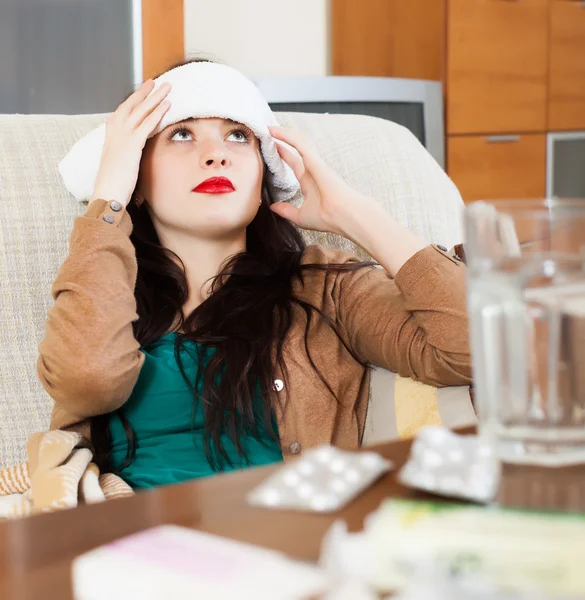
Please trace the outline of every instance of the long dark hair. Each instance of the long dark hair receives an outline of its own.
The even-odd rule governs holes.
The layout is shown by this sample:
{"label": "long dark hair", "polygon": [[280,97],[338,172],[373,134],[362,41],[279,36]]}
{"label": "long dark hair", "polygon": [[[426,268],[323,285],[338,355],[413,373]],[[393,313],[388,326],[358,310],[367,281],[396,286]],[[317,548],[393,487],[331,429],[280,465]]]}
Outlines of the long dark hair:
{"label": "long dark hair", "polygon": [[[283,358],[283,345],[294,319],[300,318],[295,306],[305,315],[305,351],[318,376],[336,400],[336,395],[313,361],[307,339],[313,318],[325,319],[342,340],[333,321],[317,307],[293,296],[292,283],[297,278],[302,281],[306,271],[323,269],[327,277],[334,273],[377,265],[373,262],[351,262],[343,264],[300,264],[306,245],[300,232],[292,223],[272,212],[269,208],[273,201],[266,174],[262,186],[262,204],[246,232],[246,250],[231,257],[223,264],[212,282],[210,295],[188,315],[182,314],[189,292],[183,263],[177,255],[161,245],[145,203],[138,205],[133,197],[127,208],[133,223],[133,231],[130,238],[135,248],[138,267],[135,295],[139,319],[133,323],[134,336],[143,349],[165,335],[176,322],[174,329],[185,333],[176,337],[175,354],[182,376],[193,391],[195,405],[202,403],[204,414],[204,449],[207,460],[216,471],[231,463],[219,437],[226,433],[233,442],[239,456],[248,461],[241,437],[245,435],[260,436],[260,430],[273,439],[278,439],[274,424],[275,412],[283,410],[287,401],[288,371]],[[138,442],[122,408],[118,412],[128,438],[128,452],[123,465],[117,470],[111,462],[111,440],[108,414],[93,418],[91,433],[96,461],[102,471],[120,472],[134,460]],[[210,359],[203,350],[198,351],[196,382],[190,381],[185,372],[179,350],[183,341],[197,342],[200,348],[214,348]],[[273,389],[277,365],[285,378],[284,397]],[[354,352],[346,345],[347,350],[359,361]]]}

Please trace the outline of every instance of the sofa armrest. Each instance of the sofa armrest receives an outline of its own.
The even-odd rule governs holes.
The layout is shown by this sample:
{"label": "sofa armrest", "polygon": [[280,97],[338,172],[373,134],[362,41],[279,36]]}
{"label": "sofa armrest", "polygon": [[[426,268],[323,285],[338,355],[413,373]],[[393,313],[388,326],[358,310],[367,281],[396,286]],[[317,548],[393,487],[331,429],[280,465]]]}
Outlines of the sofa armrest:
{"label": "sofa armrest", "polygon": [[395,373],[375,366],[371,372],[370,397],[362,442],[362,447],[416,436],[420,430],[429,425],[443,426],[451,429],[473,425],[477,423],[475,412],[471,399],[469,386],[455,386],[439,388],[399,376]]}

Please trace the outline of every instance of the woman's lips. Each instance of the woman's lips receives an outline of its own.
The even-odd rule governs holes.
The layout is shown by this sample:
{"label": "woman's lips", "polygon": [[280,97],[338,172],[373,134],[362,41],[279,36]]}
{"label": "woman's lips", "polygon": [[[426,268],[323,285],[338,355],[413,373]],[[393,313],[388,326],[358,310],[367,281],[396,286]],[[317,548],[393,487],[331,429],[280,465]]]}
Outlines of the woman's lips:
{"label": "woman's lips", "polygon": [[231,181],[224,177],[213,177],[204,181],[195,188],[192,192],[201,193],[221,194],[233,192],[235,189]]}

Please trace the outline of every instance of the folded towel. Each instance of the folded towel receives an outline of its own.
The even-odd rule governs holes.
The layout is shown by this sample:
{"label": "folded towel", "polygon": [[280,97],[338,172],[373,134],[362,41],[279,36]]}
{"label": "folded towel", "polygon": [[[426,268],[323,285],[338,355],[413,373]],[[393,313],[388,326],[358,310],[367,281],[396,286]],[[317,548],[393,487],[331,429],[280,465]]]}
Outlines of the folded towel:
{"label": "folded towel", "polygon": [[[260,141],[260,148],[269,173],[269,179],[275,200],[284,201],[292,199],[301,187],[290,167],[281,159],[268,127],[279,124],[276,117],[256,86],[240,72],[228,66],[206,62],[195,62],[176,67],[155,79],[155,85],[151,94],[165,82],[169,82],[172,86],[167,98],[172,104],[151,136],[152,137],[170,125],[188,118],[225,118],[247,125]],[[77,141],[59,164],[59,171],[67,188],[74,197],[80,201],[89,199],[93,193],[105,137],[104,123]]]}
{"label": "folded towel", "polygon": [[100,475],[98,467],[93,463],[91,450],[84,446],[84,438],[78,433],[58,430],[32,434],[27,444],[28,462],[21,465],[0,470],[0,496],[3,500],[0,504],[0,518],[17,518],[31,514],[75,507],[81,502],[92,503],[103,501],[107,499],[133,495],[133,490],[119,477],[110,473]]}

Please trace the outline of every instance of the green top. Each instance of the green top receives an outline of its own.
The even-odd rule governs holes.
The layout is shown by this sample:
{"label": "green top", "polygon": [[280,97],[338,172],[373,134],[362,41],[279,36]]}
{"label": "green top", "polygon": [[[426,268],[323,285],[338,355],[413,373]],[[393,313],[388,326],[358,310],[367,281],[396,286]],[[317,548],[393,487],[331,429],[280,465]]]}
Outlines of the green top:
{"label": "green top", "polygon": [[[204,415],[200,401],[194,408],[193,391],[185,382],[174,355],[176,332],[170,332],[144,349],[145,360],[132,394],[124,406],[124,414],[135,432],[137,443],[136,457],[132,463],[120,473],[123,479],[134,488],[144,488],[176,483],[216,474],[206,459],[203,443]],[[246,451],[250,465],[237,455],[235,447],[227,435],[221,437],[222,446],[234,466],[225,465],[223,471],[274,463],[283,460],[279,443],[265,435],[260,440],[248,435],[241,440]],[[119,468],[124,462],[128,446],[127,437],[120,420],[116,413],[110,416],[110,428],[112,439],[112,461],[114,466]],[[190,382],[194,385],[197,369],[197,356],[198,344],[183,340],[180,350],[183,367]]]}

